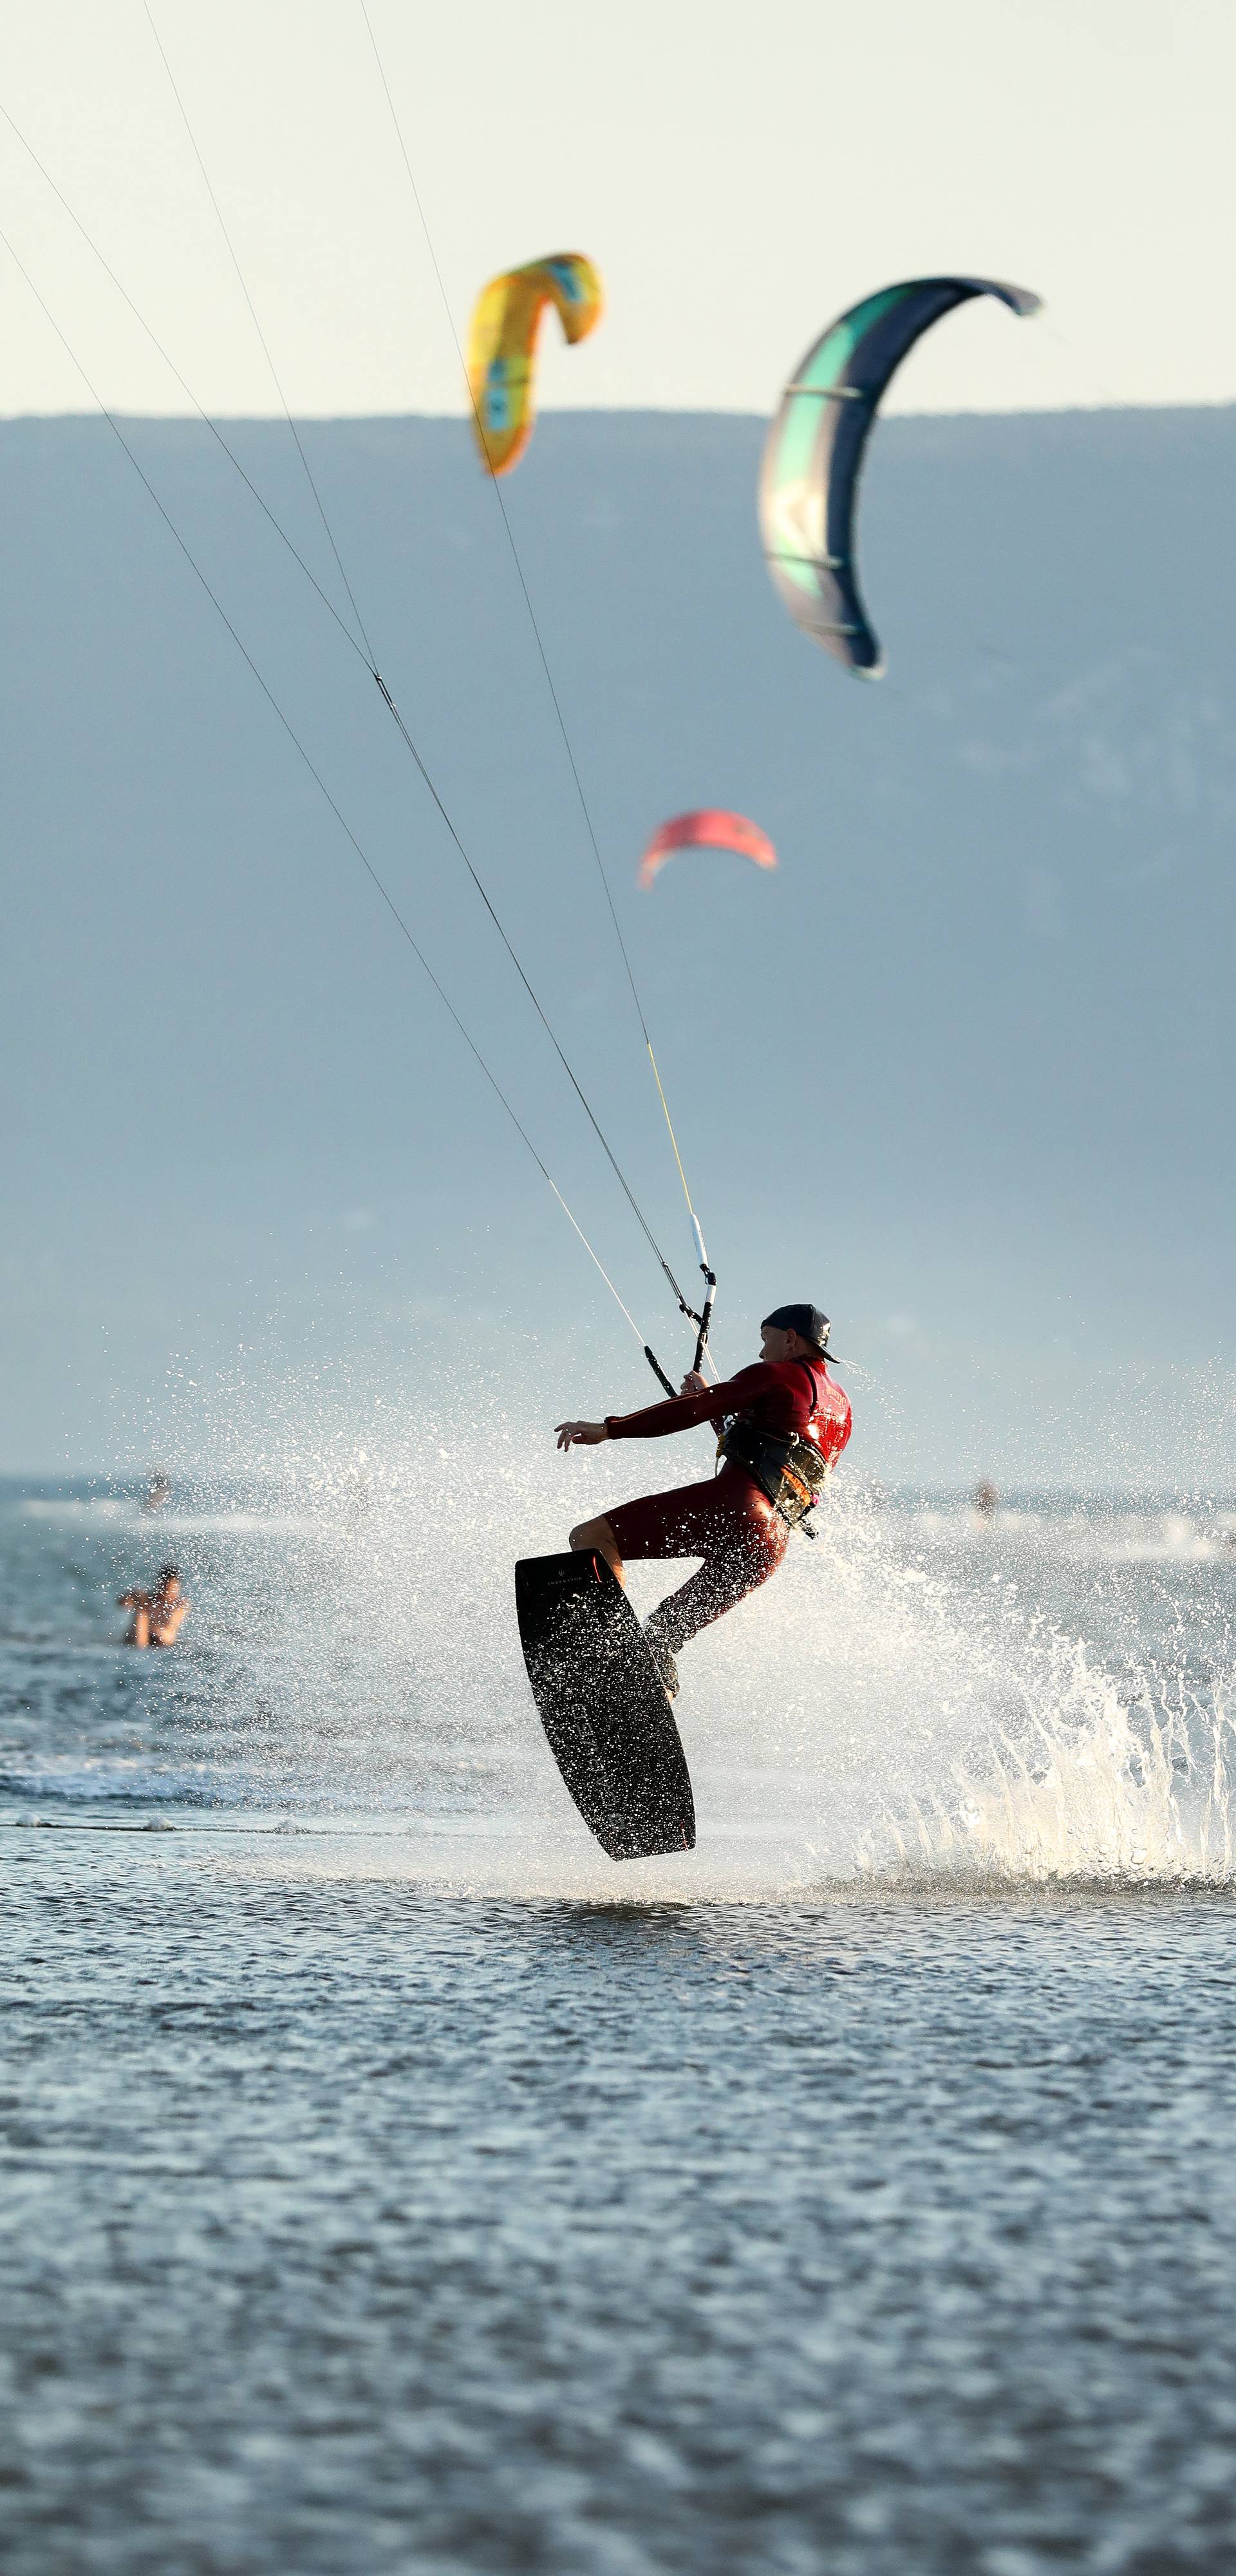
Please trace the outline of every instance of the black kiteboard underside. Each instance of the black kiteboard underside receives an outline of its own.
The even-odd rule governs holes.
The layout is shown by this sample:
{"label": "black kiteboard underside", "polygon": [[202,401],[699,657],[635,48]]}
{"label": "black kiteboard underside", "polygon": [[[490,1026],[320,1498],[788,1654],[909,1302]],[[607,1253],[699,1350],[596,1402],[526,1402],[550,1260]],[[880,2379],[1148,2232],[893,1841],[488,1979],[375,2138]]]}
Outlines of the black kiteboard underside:
{"label": "black kiteboard underside", "polygon": [[637,1618],[604,1558],[591,1550],[519,1561],[515,1568],[516,1607],[524,1656],[538,1712],[563,1780],[585,1822],[612,1860],[681,1852],[695,1847],[695,1817],[690,1779],[673,1715]]}

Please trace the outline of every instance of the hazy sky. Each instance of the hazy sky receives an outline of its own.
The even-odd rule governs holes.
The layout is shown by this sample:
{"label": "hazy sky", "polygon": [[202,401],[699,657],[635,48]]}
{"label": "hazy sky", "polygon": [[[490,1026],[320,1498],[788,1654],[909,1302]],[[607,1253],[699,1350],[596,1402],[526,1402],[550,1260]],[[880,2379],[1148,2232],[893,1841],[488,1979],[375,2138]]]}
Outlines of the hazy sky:
{"label": "hazy sky", "polygon": [[[799,635],[765,577],[753,505],[762,429],[755,419],[561,416],[542,422],[508,501],[711,1252],[722,1275],[715,1348],[723,1367],[752,1355],[754,1320],[784,1296],[812,1295],[830,1310],[859,1412],[858,1475],[1236,1489],[1230,1302],[1236,1259],[1230,962],[1236,943],[1236,656],[1228,569],[1236,548],[1236,412],[1185,411],[890,422],[873,443],[862,523],[864,581],[890,660],[880,687],[859,687]],[[0,918],[0,1392],[0,1464],[17,1470],[229,1456],[234,1432],[258,1458],[284,1350],[329,1389],[397,1387],[396,1415],[478,1347],[506,1372],[520,1422],[637,1405],[652,1389],[638,1346],[104,423],[0,423]],[[424,754],[655,1230],[676,1267],[692,1249],[660,1109],[515,578],[462,422],[312,424],[306,438],[367,623]],[[143,425],[136,447],[639,1324],[667,1362],[691,1356],[658,1267],[371,685],[199,425]],[[684,859],[641,894],[637,856],[654,822],[698,803],[740,807],[771,832],[780,867]],[[269,421],[237,433],[246,467],[330,576],[287,429]]]}
{"label": "hazy sky", "polygon": [[[541,388],[546,405],[766,410],[809,338],[837,308],[890,277],[940,269],[976,270],[1033,285],[1048,301],[1046,321],[1021,326],[994,305],[967,309],[911,357],[891,407],[940,411],[1236,400],[1231,102],[1236,90],[1236,10],[1228,0],[792,0],[765,11],[744,0],[369,1],[459,332],[478,286],[498,268],[555,248],[584,248],[603,269],[611,305],[603,328],[580,350],[547,349]],[[295,410],[306,414],[459,409],[458,366],[357,0],[151,0],[152,10]],[[277,403],[156,48],[143,0],[46,0],[5,18],[0,97],[210,410],[268,413]],[[109,403],[132,411],[181,413],[186,402],[7,127],[0,124],[0,223]],[[0,249],[0,412],[88,409],[81,382],[6,254]]]}

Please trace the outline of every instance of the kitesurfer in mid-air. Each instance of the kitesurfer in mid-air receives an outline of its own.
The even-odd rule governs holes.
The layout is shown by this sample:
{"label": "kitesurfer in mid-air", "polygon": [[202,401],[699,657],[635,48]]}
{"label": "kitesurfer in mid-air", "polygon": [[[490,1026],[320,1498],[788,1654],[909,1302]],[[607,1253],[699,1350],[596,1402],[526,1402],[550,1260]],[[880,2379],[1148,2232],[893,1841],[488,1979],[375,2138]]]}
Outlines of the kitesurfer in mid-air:
{"label": "kitesurfer in mid-air", "polygon": [[559,1450],[611,1440],[657,1438],[711,1422],[721,1441],[721,1468],[712,1480],[624,1503],[572,1530],[571,1549],[599,1551],[625,1586],[624,1560],[700,1557],[700,1569],[654,1611],[644,1631],[669,1695],[679,1687],[674,1657],[683,1644],[770,1577],[782,1561],[791,1529],[808,1508],[851,1434],[851,1404],[827,1372],[828,1317],[809,1303],[775,1308],[762,1324],[761,1361],[739,1371],[732,1380],[709,1386],[699,1374],[689,1372],[680,1395],[625,1417],[557,1425]]}

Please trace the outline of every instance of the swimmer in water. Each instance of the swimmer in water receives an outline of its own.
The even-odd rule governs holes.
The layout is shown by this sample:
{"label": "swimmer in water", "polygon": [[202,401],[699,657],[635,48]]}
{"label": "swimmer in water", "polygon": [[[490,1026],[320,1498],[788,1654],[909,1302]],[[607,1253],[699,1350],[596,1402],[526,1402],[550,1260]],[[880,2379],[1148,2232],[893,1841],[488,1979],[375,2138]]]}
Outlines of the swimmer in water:
{"label": "swimmer in water", "polygon": [[139,1647],[170,1647],[175,1643],[192,1604],[182,1592],[178,1567],[170,1564],[161,1568],[156,1592],[152,1595],[136,1589],[118,1597],[118,1606],[131,1610],[134,1615],[125,1643]]}

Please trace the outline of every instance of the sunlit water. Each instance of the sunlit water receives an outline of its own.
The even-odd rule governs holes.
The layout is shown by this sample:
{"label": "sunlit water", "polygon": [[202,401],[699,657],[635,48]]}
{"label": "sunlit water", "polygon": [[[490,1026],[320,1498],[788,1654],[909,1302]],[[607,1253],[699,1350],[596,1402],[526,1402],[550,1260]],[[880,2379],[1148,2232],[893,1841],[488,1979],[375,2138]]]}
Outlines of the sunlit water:
{"label": "sunlit water", "polygon": [[[458,1482],[449,1429],[396,1462],[299,1460],[226,1487],[187,1486],[152,1520],[120,1493],[10,1494],[0,1504],[0,1847],[7,1883],[5,2570],[452,2571],[835,2570],[846,2576],[1222,2567],[1236,2520],[1236,2202],[1229,2181],[1236,2088],[1236,1746],[1231,1738],[1236,1515],[1221,1509],[879,1510],[839,1483],[821,1542],[684,1656],[680,1722],[696,1786],[700,1846],[682,1860],[615,1866],[592,1845],[560,1788],[535,1724],[512,1630],[511,1554],[556,1545],[582,1499],[604,1499],[600,1463],[571,1484],[489,1456],[481,1493]],[[196,1604],[183,1649],[133,1656],[111,1597],[174,1553]]]}

